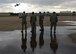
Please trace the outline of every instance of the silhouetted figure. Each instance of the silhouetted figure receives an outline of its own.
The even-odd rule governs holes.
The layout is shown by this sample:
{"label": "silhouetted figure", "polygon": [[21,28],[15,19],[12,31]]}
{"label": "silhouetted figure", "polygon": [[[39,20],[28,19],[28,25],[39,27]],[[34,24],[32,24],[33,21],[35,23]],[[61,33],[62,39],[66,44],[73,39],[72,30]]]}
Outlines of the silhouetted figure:
{"label": "silhouetted figure", "polygon": [[45,12],[42,13],[45,14]]}
{"label": "silhouetted figure", "polygon": [[36,32],[32,32],[32,34],[30,44],[31,47],[33,52],[34,52],[34,48],[35,49],[37,45],[36,38]]}
{"label": "silhouetted figure", "polygon": [[44,13],[39,12],[39,24],[41,29],[39,30],[42,31],[44,30],[43,22],[44,18]]}
{"label": "silhouetted figure", "polygon": [[72,13],[72,16],[75,16],[76,12],[74,10]]}
{"label": "silhouetted figure", "polygon": [[32,12],[32,14],[30,18],[31,29],[31,33],[33,30],[36,31],[36,16],[34,12]]}
{"label": "silhouetted figure", "polygon": [[27,41],[27,32],[25,32],[25,37],[23,32],[22,31],[22,43],[21,47],[24,53],[26,51],[27,47],[26,43]]}
{"label": "silhouetted figure", "polygon": [[44,41],[43,34],[44,36],[44,31],[41,31],[39,38],[39,44],[40,48],[44,45]]}
{"label": "silhouetted figure", "polygon": [[24,28],[26,33],[27,29],[27,25],[26,18],[27,17],[25,13],[25,10],[22,15],[23,16],[18,17],[21,18],[22,18],[22,31],[20,32],[23,32]]}
{"label": "silhouetted figure", "polygon": [[50,47],[53,51],[54,54],[56,54],[57,48],[58,50],[58,45],[57,40],[55,32],[53,37],[51,32],[50,36],[51,37],[50,46]]}
{"label": "silhouetted figure", "polygon": [[48,16],[50,16],[50,12],[48,10],[47,15]]}
{"label": "silhouetted figure", "polygon": [[54,28],[54,34],[56,32],[56,28],[58,20],[56,12],[53,12],[50,18],[51,26],[51,33],[52,31],[53,26]]}

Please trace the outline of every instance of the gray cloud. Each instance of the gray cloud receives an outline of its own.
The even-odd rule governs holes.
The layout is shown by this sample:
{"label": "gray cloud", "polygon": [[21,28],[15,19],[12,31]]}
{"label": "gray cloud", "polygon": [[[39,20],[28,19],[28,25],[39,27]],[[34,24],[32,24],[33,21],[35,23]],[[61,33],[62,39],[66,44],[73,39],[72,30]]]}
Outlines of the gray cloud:
{"label": "gray cloud", "polygon": [[[55,9],[59,10],[57,9],[64,10],[66,9],[69,10],[67,9],[71,10],[75,10],[76,9],[75,5],[76,7],[76,0],[0,0],[0,8],[1,6],[0,11],[14,11],[13,7],[11,7],[13,6],[9,4],[12,3],[10,4],[15,3],[25,3],[30,4],[30,8],[31,8],[32,4],[34,9],[32,10],[40,11],[38,10],[43,11],[47,11],[48,9],[51,10],[49,9],[54,10],[52,9],[57,10]],[[9,5],[4,5],[7,4]],[[29,6],[28,5],[28,7],[29,7]]]}
{"label": "gray cloud", "polygon": [[69,1],[69,5],[68,2],[62,3],[61,6],[68,8],[76,8],[75,5],[76,7],[76,1]]}
{"label": "gray cloud", "polygon": [[41,5],[58,5],[64,2],[72,1],[76,1],[74,0],[0,0],[0,3],[22,3],[20,2],[26,3],[35,4],[38,5],[36,4]]}
{"label": "gray cloud", "polygon": [[14,11],[13,6],[10,4],[5,4],[1,3],[0,6],[0,12],[10,12]]}

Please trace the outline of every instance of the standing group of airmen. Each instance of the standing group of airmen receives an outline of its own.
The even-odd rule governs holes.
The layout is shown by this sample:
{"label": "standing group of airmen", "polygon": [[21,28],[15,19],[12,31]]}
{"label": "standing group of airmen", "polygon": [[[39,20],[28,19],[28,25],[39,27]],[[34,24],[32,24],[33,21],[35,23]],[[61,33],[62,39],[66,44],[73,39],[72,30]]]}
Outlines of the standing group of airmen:
{"label": "standing group of airmen", "polygon": [[[57,47],[58,49],[58,44],[56,38],[55,31],[56,33],[56,27],[58,20],[57,15],[54,11],[50,16],[50,22],[51,26],[50,31],[51,29],[50,33],[51,41],[50,42],[50,46],[54,53],[56,53]],[[31,37],[30,45],[32,49],[33,52],[35,47],[36,49],[37,44],[36,39],[36,25],[37,17],[33,11],[30,17],[31,31],[32,34]],[[25,52],[27,48],[26,41],[27,43],[27,22],[26,17],[27,19],[27,15],[24,11],[21,17],[20,15],[20,18],[22,18],[22,27],[21,34],[22,32],[22,36],[21,40],[22,38],[22,43],[21,47],[23,50]],[[46,16],[45,12],[43,13],[39,12],[38,16],[39,18],[40,31],[41,31],[39,38],[39,44],[40,48],[44,45],[44,41],[43,37],[44,31],[44,26],[43,23],[45,14]],[[52,35],[52,29],[54,26],[54,38]],[[25,28],[25,37],[23,31]]]}
{"label": "standing group of airmen", "polygon": [[[54,34],[56,31],[56,27],[58,20],[56,12],[54,12],[50,15],[50,19],[51,29],[51,33],[52,31],[53,25],[54,27]],[[36,24],[37,18],[34,12],[33,11],[30,17],[31,30],[32,33],[33,29],[35,33],[36,31]],[[25,10],[22,15],[23,16],[18,17],[21,18],[22,18],[22,31],[21,31],[22,33],[25,27],[25,33],[27,29],[27,21],[26,23],[27,13],[26,15]],[[41,29],[39,30],[41,31],[45,30],[44,29],[43,23],[45,14],[45,12],[43,13],[39,12],[39,16],[38,14],[39,18],[39,24]]]}

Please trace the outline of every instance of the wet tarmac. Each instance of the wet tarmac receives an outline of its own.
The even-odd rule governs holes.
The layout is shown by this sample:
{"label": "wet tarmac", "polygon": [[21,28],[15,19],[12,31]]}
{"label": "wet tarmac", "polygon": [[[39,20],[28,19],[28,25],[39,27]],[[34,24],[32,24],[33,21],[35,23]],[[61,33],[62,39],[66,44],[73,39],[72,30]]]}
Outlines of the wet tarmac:
{"label": "wet tarmac", "polygon": [[65,22],[66,24],[76,26],[76,21],[62,21],[60,22]]}
{"label": "wet tarmac", "polygon": [[33,33],[30,32],[31,28],[29,28],[27,29],[27,33],[21,33],[21,30],[9,31],[0,31],[0,54],[75,54],[76,52],[76,44],[72,42],[72,40],[67,36],[70,34],[76,32],[75,30],[69,30],[73,28],[73,29],[76,28],[76,26],[57,26],[57,29],[55,35],[53,32],[51,35],[50,28],[51,27],[44,27],[44,31],[43,32],[39,31],[40,27],[37,27],[36,31],[37,32]]}

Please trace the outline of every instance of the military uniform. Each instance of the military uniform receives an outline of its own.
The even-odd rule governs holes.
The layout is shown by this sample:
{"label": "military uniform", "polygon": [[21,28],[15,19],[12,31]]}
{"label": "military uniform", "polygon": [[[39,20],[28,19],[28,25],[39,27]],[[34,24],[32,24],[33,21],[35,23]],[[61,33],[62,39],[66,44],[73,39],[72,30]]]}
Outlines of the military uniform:
{"label": "military uniform", "polygon": [[39,13],[39,24],[41,29],[39,30],[43,30],[44,29],[43,25],[44,15],[45,14]]}
{"label": "military uniform", "polygon": [[30,23],[32,28],[31,29],[32,32],[33,30],[36,31],[36,15],[32,14],[30,19]]}
{"label": "military uniform", "polygon": [[58,21],[57,14],[55,13],[53,13],[50,18],[51,26],[51,32],[52,30],[53,25],[54,27],[54,33],[56,30],[56,26]]}
{"label": "military uniform", "polygon": [[26,14],[24,12],[22,16],[19,17],[22,18],[22,32],[24,28],[25,25],[25,32],[27,29],[27,25],[26,18]]}

